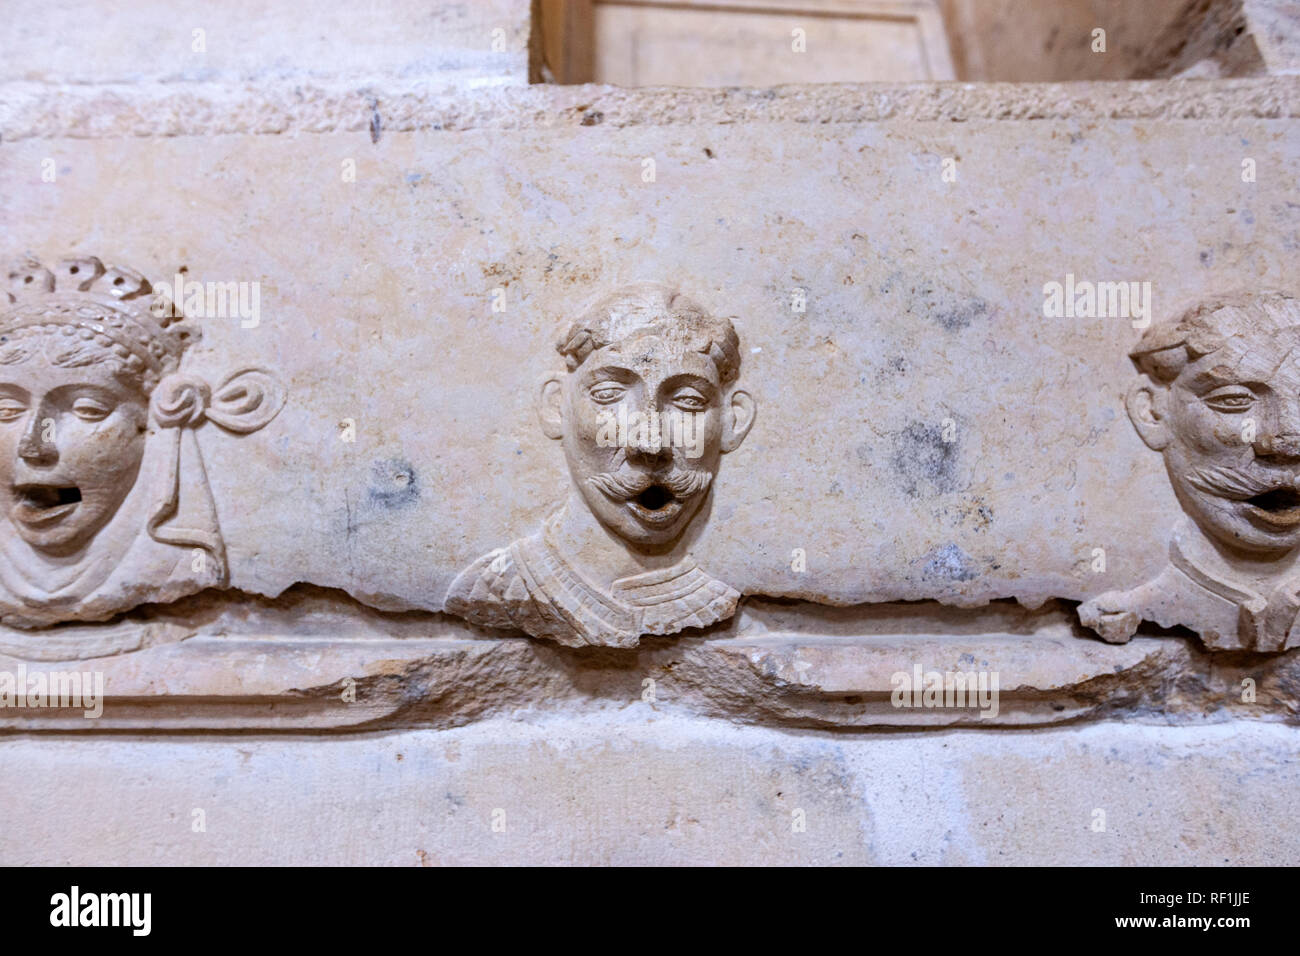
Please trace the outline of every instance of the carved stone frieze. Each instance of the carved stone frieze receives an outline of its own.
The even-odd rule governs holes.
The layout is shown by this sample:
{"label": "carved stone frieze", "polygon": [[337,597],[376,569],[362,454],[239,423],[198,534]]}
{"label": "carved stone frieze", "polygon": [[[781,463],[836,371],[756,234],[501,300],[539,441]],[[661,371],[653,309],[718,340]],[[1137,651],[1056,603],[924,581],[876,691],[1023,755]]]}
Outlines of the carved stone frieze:
{"label": "carved stone frieze", "polygon": [[269,371],[253,366],[237,368],[214,386],[185,370],[185,356],[201,332],[153,293],[151,284],[138,272],[85,256],[63,260],[52,270],[29,258],[8,270],[7,308],[0,317],[0,504],[7,533],[0,535],[0,621],[11,626],[36,627],[61,621],[102,619],[144,602],[168,602],[206,588],[227,586],[229,569],[217,511],[196,433],[207,421],[235,435],[255,431],[274,418],[285,402],[284,390]]}
{"label": "carved stone frieze", "polygon": [[538,401],[543,433],[562,444],[572,483],[565,505],[538,532],[482,556],[454,580],[445,602],[447,610],[483,625],[515,628],[568,645],[634,646],[642,634],[664,635],[721,621],[733,615],[740,592],[701,569],[688,550],[707,521],[712,484],[723,455],[739,446],[754,422],[755,400],[736,385],[740,370],[740,340],[730,320],[716,316],[671,287],[641,282],[606,295],[568,328],[556,346],[568,369],[545,380]]}
{"label": "carved stone frieze", "polygon": [[1196,631],[1210,649],[1276,651],[1300,646],[1300,381],[1300,300],[1288,294],[1255,293],[1213,300],[1194,307],[1171,322],[1150,327],[1130,355],[1139,373],[1126,398],[1127,413],[1145,444],[1162,455],[1171,484],[1186,516],[1169,539],[1168,564],[1156,577],[1129,590],[1103,593],[1079,606],[1080,620],[1111,642],[1127,641],[1144,619],[1166,627],[1180,625]]}

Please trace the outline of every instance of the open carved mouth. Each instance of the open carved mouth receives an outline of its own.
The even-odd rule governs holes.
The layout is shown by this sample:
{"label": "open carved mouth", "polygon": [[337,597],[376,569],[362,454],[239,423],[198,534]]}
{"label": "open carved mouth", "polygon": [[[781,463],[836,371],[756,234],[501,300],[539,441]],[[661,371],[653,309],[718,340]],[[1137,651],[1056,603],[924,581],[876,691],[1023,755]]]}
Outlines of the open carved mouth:
{"label": "open carved mouth", "polygon": [[1267,524],[1276,527],[1292,527],[1300,525],[1300,493],[1290,488],[1279,488],[1246,499],[1246,504],[1250,506],[1253,514]]}
{"label": "open carved mouth", "polygon": [[655,484],[645,489],[629,501],[628,505],[641,520],[653,524],[667,524],[681,511],[682,503],[666,486]]}
{"label": "open carved mouth", "polygon": [[661,485],[652,485],[636,496],[636,501],[643,507],[652,511],[659,510],[675,500],[675,496],[666,488]]}
{"label": "open carved mouth", "polygon": [[40,484],[25,484],[14,487],[15,511],[20,520],[27,524],[43,524],[60,518],[74,510],[82,500],[80,489],[75,486],[64,486]]}

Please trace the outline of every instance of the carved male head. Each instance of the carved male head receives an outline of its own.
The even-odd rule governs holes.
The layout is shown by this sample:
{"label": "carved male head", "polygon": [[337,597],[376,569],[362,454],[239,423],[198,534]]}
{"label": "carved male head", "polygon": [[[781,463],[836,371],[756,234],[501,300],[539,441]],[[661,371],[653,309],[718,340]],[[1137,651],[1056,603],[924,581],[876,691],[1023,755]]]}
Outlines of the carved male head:
{"label": "carved male head", "polygon": [[1230,551],[1259,558],[1276,558],[1300,547],[1300,300],[1284,293],[1259,293],[1220,299],[1194,307],[1172,322],[1150,327],[1130,356],[1142,375],[1128,393],[1126,409],[1147,446],[1162,453],[1179,502],[1205,534]]}
{"label": "carved male head", "polygon": [[53,272],[30,260],[9,271],[8,309],[0,317],[0,508],[27,545],[50,556],[70,555],[84,548],[114,515],[133,486],[144,454],[151,396],[162,378],[175,369],[190,338],[187,330],[169,327],[149,314],[151,286],[142,276],[122,267],[106,269],[97,258],[64,259]]}
{"label": "carved male head", "polygon": [[652,549],[670,545],[684,532],[706,499],[722,455],[738,447],[752,426],[756,407],[750,394],[736,387],[741,358],[739,338],[729,319],[715,316],[670,287],[640,282],[610,294],[573,322],[556,346],[567,364],[568,374],[547,379],[541,394],[541,419],[547,436],[562,440],[568,466],[577,489],[598,521],[633,547]]}

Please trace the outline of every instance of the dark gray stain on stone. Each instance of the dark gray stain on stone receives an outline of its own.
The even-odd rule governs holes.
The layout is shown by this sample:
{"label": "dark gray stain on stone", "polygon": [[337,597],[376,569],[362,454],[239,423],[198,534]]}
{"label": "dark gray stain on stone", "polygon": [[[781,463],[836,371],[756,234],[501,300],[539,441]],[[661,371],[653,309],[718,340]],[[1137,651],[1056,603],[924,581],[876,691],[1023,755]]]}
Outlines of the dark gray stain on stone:
{"label": "dark gray stain on stone", "polygon": [[988,311],[988,306],[986,302],[980,299],[971,299],[938,307],[933,314],[935,319],[946,331],[955,332],[970,326],[975,319],[984,317]]}
{"label": "dark gray stain on stone", "polygon": [[371,505],[388,509],[398,509],[408,507],[420,499],[420,491],[416,473],[411,464],[403,459],[397,458],[374,461],[371,467],[371,481],[367,491],[367,500]]}
{"label": "dark gray stain on stone", "polygon": [[974,579],[977,575],[971,564],[971,559],[957,544],[949,544],[930,551],[925,557],[922,572],[923,578],[930,580],[965,581]]}
{"label": "dark gray stain on stone", "polygon": [[904,493],[911,497],[921,497],[960,490],[961,476],[958,470],[959,440],[944,441],[944,428],[939,423],[912,422],[900,432],[894,434],[890,466]]}
{"label": "dark gray stain on stone", "polygon": [[878,288],[880,294],[891,297],[892,303],[905,314],[932,320],[948,332],[958,332],[970,326],[975,320],[988,317],[991,312],[989,303],[980,297],[959,293],[924,278],[909,277],[899,270],[887,276]]}

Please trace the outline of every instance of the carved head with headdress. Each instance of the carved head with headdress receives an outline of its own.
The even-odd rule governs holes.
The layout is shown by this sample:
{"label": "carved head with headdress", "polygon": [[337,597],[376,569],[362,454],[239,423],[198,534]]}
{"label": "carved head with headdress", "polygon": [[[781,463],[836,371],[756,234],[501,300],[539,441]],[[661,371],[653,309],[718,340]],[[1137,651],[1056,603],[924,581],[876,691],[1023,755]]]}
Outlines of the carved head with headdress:
{"label": "carved head with headdress", "polygon": [[[207,419],[237,433],[251,431],[269,422],[283,405],[283,392],[265,371],[244,369],[213,390],[200,378],[182,372],[182,361],[200,333],[167,302],[160,303],[147,279],[125,266],[107,267],[94,256],[64,259],[52,270],[29,258],[10,269],[0,322],[0,508],[27,550],[13,543],[4,550],[0,581],[27,606],[53,600],[71,616],[78,616],[75,605],[112,575],[156,574],[158,567],[132,569],[126,557],[143,533],[155,544],[203,554],[191,563],[205,583],[226,584],[225,554],[194,431]],[[128,591],[149,587],[149,580],[129,582]]]}

